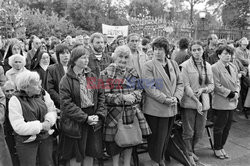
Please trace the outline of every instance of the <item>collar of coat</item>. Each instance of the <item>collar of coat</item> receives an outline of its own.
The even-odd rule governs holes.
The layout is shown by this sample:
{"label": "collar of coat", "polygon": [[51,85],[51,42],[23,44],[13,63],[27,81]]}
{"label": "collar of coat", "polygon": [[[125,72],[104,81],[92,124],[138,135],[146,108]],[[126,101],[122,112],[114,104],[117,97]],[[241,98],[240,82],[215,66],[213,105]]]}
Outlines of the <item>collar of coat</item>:
{"label": "collar of coat", "polygon": [[[67,70],[67,75],[72,78],[77,79],[78,79],[78,77],[73,70],[73,67],[69,67],[68,72]],[[84,70],[84,74],[85,74],[87,78],[91,72],[91,69],[88,67],[87,66]]]}
{"label": "collar of coat", "polygon": [[126,72],[125,77],[130,75],[136,77],[138,77],[138,75],[135,69],[133,68],[126,67],[124,72],[123,69],[119,68],[117,64],[113,63],[112,63],[100,73],[102,74],[100,75],[105,75],[109,78],[114,79],[115,76],[119,73]]}

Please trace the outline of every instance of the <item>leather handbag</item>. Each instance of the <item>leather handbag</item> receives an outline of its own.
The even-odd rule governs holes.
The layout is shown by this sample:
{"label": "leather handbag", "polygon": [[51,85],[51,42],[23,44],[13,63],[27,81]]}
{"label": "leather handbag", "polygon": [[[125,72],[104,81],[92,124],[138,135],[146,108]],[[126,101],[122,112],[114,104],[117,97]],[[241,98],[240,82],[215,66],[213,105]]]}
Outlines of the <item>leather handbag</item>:
{"label": "leather handbag", "polygon": [[118,128],[117,132],[115,136],[115,141],[118,146],[123,147],[128,147],[137,145],[142,143],[142,134],[137,117],[135,116],[134,115],[134,120],[132,124],[123,124],[122,116],[119,120],[118,123]]}
{"label": "leather handbag", "polygon": [[79,123],[66,117],[62,117],[60,120],[61,122],[60,124],[61,130],[65,135],[71,138],[81,138],[82,136],[82,125]]}

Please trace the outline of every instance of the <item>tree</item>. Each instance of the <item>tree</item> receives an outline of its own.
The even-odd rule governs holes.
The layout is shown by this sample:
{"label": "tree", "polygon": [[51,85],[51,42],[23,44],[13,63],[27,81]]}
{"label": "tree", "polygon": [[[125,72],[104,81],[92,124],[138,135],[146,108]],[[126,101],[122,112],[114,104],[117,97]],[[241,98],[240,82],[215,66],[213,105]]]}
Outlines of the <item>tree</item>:
{"label": "tree", "polygon": [[231,27],[234,27],[241,28],[245,29],[250,25],[247,19],[249,17],[250,13],[250,4],[249,0],[227,0],[226,4],[223,6],[222,13],[222,18],[224,25]]}
{"label": "tree", "polygon": [[198,3],[202,3],[206,0],[185,0],[189,3],[190,7],[190,24],[193,24],[193,14],[194,16],[193,12],[194,14],[194,9],[195,5],[200,4]]}
{"label": "tree", "polygon": [[111,25],[123,25],[128,24],[127,20],[126,19],[126,15],[125,11],[118,7],[120,6],[115,6],[111,4],[111,0],[77,0],[70,4],[70,5],[67,12],[69,16],[70,19],[74,25],[80,27],[85,30],[90,31],[101,31],[101,24],[103,23]]}
{"label": "tree", "polygon": [[64,17],[58,17],[58,14],[57,14],[53,12],[49,14],[44,11],[40,12],[42,11],[36,10],[26,9],[23,16],[25,19],[24,23],[26,28],[26,36],[30,36],[34,34],[40,37],[44,37],[55,36],[59,38],[65,37],[68,35],[76,36],[79,32],[83,33],[83,31],[77,28],[70,22]]}
{"label": "tree", "polygon": [[131,0],[131,2],[128,8],[128,13],[130,17],[145,18],[147,16],[157,17],[160,16],[164,15],[164,5],[162,1],[160,0]]}
{"label": "tree", "polygon": [[248,25],[249,27],[249,23],[247,20],[250,14],[250,4],[249,0],[223,0],[219,1],[215,0],[210,0],[206,3],[210,6],[215,6],[216,8],[215,12],[216,14],[221,16],[224,25],[233,28],[241,28],[245,29]]}
{"label": "tree", "polygon": [[22,16],[23,12],[23,9],[19,7],[19,5],[14,1],[3,1],[0,15],[1,31],[1,35],[5,36],[6,38],[15,37],[18,33],[18,37],[22,37],[21,31],[25,34],[25,30],[23,26],[24,22],[24,20]]}

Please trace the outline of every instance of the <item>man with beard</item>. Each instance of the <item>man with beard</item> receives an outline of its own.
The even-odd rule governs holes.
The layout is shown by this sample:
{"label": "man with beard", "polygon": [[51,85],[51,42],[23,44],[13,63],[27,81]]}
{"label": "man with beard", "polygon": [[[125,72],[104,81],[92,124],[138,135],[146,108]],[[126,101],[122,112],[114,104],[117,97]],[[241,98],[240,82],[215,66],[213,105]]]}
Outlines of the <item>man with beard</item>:
{"label": "man with beard", "polygon": [[133,66],[136,70],[140,77],[141,77],[142,72],[142,68],[146,61],[146,54],[144,54],[142,50],[139,49],[139,45],[140,39],[139,35],[135,33],[132,33],[128,35],[127,40],[127,44],[131,51],[132,56],[131,57],[131,66]]}
{"label": "man with beard", "polygon": [[215,52],[218,47],[218,38],[216,34],[213,34],[209,35],[209,36],[207,40],[208,40],[208,45],[205,49],[204,54],[204,59],[212,65],[212,64],[216,63],[219,59]]}
{"label": "man with beard", "polygon": [[28,69],[30,69],[31,65],[31,62],[34,57],[37,50],[41,45],[41,40],[36,36],[34,36],[31,40],[31,47],[32,49],[28,51],[26,61],[26,66],[24,66]]}
{"label": "man with beard", "polygon": [[244,67],[248,67],[249,63],[250,55],[249,50],[248,52],[247,47],[249,43],[248,39],[245,37],[244,37],[238,42],[240,42],[240,46],[235,49],[235,54],[236,58],[240,60],[240,61]]}
{"label": "man with beard", "polygon": [[111,62],[111,57],[104,53],[104,47],[105,49],[104,42],[104,38],[102,34],[100,33],[95,33],[91,35],[90,40],[90,47],[89,52],[90,50],[89,62],[88,66],[90,67],[92,72],[94,73],[99,77],[101,71],[105,69]]}

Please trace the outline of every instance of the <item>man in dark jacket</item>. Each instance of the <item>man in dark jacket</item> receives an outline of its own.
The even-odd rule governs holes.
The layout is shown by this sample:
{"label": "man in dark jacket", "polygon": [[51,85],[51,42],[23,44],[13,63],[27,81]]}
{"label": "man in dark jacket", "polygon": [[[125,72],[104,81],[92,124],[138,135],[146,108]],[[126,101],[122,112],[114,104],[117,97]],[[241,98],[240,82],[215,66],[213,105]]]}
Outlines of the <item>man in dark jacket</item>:
{"label": "man in dark jacket", "polygon": [[111,62],[112,61],[110,56],[104,53],[104,38],[102,34],[100,33],[95,33],[91,35],[90,40],[90,46],[91,48],[89,49],[90,53],[89,59],[89,63],[88,65],[93,73],[97,75],[98,78],[99,76],[101,71],[105,69]]}
{"label": "man in dark jacket", "polygon": [[30,43],[31,41],[31,45],[32,49],[28,51],[26,61],[26,66],[24,66],[28,69],[30,69],[31,65],[31,62],[34,57],[37,50],[40,46],[41,44],[41,40],[36,36],[35,36],[31,39]]}
{"label": "man in dark jacket", "polygon": [[218,42],[218,38],[216,34],[211,34],[208,38],[208,45],[205,49],[204,52],[204,59],[212,65],[212,64],[216,63],[219,59],[219,58],[216,54],[215,52],[218,47],[217,48]]}

